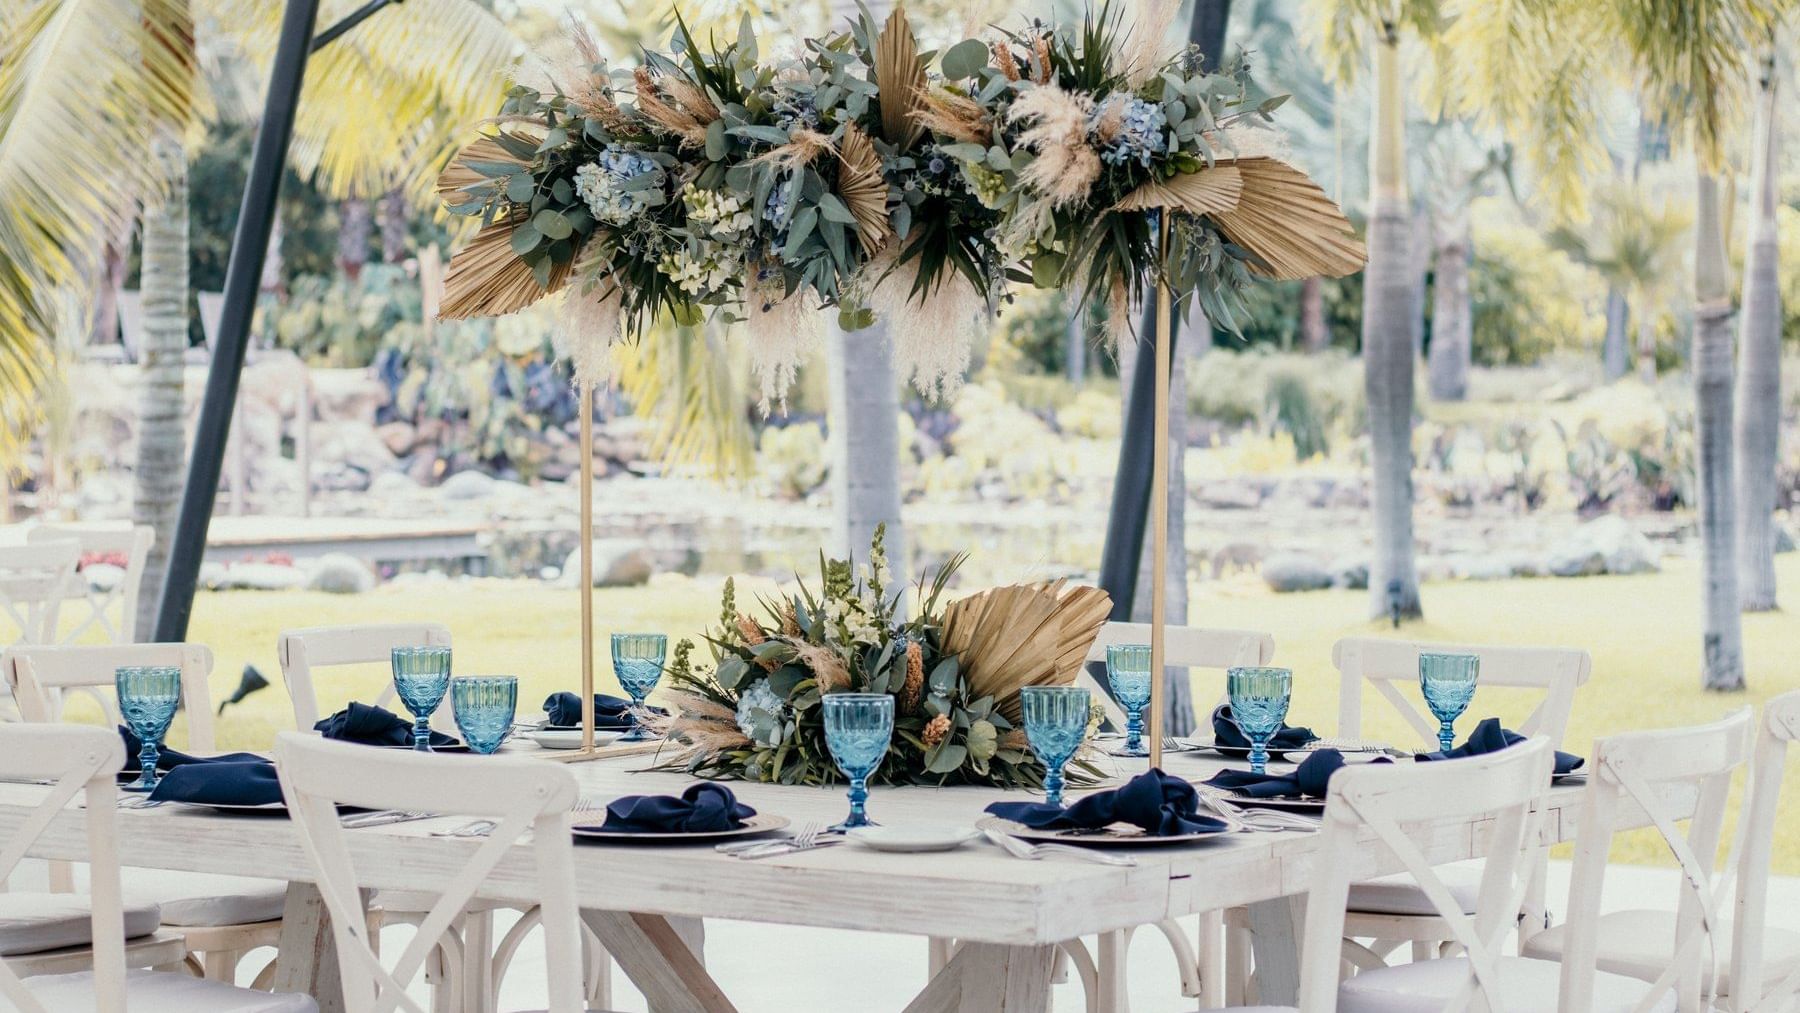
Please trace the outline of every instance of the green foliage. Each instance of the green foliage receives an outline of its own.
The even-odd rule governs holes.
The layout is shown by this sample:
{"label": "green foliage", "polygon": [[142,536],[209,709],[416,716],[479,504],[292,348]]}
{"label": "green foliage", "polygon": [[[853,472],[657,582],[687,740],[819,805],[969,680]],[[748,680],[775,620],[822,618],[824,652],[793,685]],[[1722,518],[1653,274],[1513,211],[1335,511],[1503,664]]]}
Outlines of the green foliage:
{"label": "green foliage", "polygon": [[1216,348],[1190,365],[1188,384],[1189,413],[1233,426],[1251,427],[1264,434],[1284,436],[1291,441],[1295,455],[1302,458],[1328,453],[1333,442],[1360,430],[1363,407],[1361,376],[1344,353],[1332,350],[1312,355],[1285,354],[1263,345],[1239,353]]}
{"label": "green foliage", "polygon": [[1591,273],[1583,270],[1563,252],[1552,248],[1537,233],[1500,213],[1491,224],[1477,218],[1470,278],[1474,361],[1483,365],[1530,365],[1555,350],[1597,348],[1604,331],[1604,285]]}
{"label": "green foliage", "polygon": [[340,275],[304,275],[294,278],[287,299],[263,305],[258,323],[259,332],[273,337],[276,346],[291,349],[313,364],[335,367],[362,367],[371,364],[379,350],[399,328],[418,329],[422,318],[419,284],[397,265],[368,264],[354,282]]}
{"label": "green foliage", "polygon": [[764,427],[759,437],[755,472],[778,499],[802,500],[823,484],[830,474],[823,427],[815,422],[800,422],[795,424]]}

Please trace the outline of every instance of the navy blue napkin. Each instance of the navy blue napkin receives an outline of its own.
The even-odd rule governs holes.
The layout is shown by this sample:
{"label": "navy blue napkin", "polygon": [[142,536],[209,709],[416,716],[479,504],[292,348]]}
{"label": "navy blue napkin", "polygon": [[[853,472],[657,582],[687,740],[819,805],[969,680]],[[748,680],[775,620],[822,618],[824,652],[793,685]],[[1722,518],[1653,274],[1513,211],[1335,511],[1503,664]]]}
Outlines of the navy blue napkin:
{"label": "navy blue napkin", "polygon": [[726,831],[741,828],[745,819],[757,815],[755,810],[738,802],[728,787],[712,782],[702,782],[690,786],[679,796],[626,796],[616,799],[607,806],[607,816],[602,829],[609,832],[640,833],[697,833]]}
{"label": "navy blue napkin", "polygon": [[[1482,720],[1464,743],[1448,752],[1438,751],[1416,755],[1415,759],[1421,761],[1433,761],[1468,757],[1495,752],[1525,741],[1526,737],[1501,727],[1497,718],[1488,718]],[[1555,751],[1554,775],[1570,774],[1585,764],[1584,758],[1574,754]]]}
{"label": "navy blue napkin", "polygon": [[[159,771],[168,771],[180,766],[191,764],[207,764],[229,762],[266,762],[266,758],[253,753],[240,752],[208,756],[196,756],[160,746],[156,766]],[[122,772],[136,773],[142,769],[138,759],[141,749],[141,742],[127,727],[119,726],[118,730],[122,736],[126,753],[126,761]]]}
{"label": "navy blue napkin", "polygon": [[[607,694],[595,693],[595,729],[628,730],[636,727],[636,718],[629,700]],[[551,727],[569,728],[580,727],[582,722],[581,701],[576,693],[563,691],[555,693],[546,699],[543,707]],[[648,707],[651,712],[664,713],[660,708]]]}
{"label": "navy blue napkin", "polygon": [[[1325,796],[1330,778],[1346,764],[1341,753],[1334,749],[1322,749],[1312,753],[1292,771],[1284,773],[1273,772],[1258,774],[1242,770],[1222,770],[1207,780],[1206,784],[1256,798],[1270,798],[1302,796],[1320,798]],[[1389,762],[1384,758],[1371,762],[1382,763]]]}
{"label": "navy blue napkin", "polygon": [[[413,742],[413,723],[381,707],[353,702],[345,709],[316,723],[314,727],[325,738],[371,745],[390,746],[410,746]],[[456,738],[432,730],[429,743],[434,746],[445,746],[457,744]]]}
{"label": "navy blue napkin", "polygon": [[[1250,739],[1245,735],[1233,716],[1229,704],[1222,704],[1212,714],[1215,746],[1247,750],[1253,747]],[[1270,750],[1277,751],[1302,748],[1318,738],[1310,728],[1282,724],[1267,743]]]}
{"label": "navy blue napkin", "polygon": [[1199,813],[1197,792],[1188,781],[1153,768],[1113,790],[1091,793],[1066,808],[1046,803],[1022,802],[998,802],[990,804],[985,812],[1039,830],[1080,829],[1100,829],[1115,823],[1135,824],[1154,837],[1221,831],[1227,826],[1221,820]]}
{"label": "navy blue napkin", "polygon": [[148,797],[154,802],[175,801],[209,805],[242,805],[255,806],[280,803],[283,799],[274,764],[267,760],[258,759],[251,761],[238,761],[184,764],[171,770],[161,778]]}

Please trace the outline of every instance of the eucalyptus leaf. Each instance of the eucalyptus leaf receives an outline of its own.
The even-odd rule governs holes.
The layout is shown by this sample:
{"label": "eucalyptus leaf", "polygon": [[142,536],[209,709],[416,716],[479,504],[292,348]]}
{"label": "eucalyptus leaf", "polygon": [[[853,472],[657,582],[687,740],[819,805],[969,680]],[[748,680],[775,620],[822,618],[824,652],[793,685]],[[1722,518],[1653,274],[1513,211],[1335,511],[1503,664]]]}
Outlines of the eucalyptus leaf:
{"label": "eucalyptus leaf", "polygon": [[544,236],[533,221],[526,221],[516,228],[511,235],[511,248],[516,255],[522,256],[537,248]]}
{"label": "eucalyptus leaf", "polygon": [[530,173],[521,171],[513,174],[507,181],[506,192],[508,198],[517,203],[524,203],[530,201],[535,191],[535,181]]}
{"label": "eucalyptus leaf", "polygon": [[966,39],[951,47],[942,56],[940,67],[946,79],[954,81],[972,77],[988,64],[989,52],[987,45],[976,39]]}

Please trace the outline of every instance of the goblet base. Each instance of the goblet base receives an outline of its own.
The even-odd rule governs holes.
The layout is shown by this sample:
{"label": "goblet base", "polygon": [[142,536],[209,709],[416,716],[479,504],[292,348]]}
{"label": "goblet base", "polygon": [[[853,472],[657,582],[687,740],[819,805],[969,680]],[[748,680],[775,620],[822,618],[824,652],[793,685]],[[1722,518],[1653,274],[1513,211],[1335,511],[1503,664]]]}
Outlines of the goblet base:
{"label": "goblet base", "polygon": [[623,743],[645,742],[658,740],[659,736],[653,734],[639,725],[613,741]]}
{"label": "goblet base", "polygon": [[1117,757],[1142,758],[1150,756],[1150,751],[1141,742],[1135,745],[1128,743],[1110,751],[1110,755]]}
{"label": "goblet base", "polygon": [[154,790],[158,785],[160,781],[145,781],[142,777],[128,784],[119,786],[118,790],[122,792],[139,793],[148,793]]}

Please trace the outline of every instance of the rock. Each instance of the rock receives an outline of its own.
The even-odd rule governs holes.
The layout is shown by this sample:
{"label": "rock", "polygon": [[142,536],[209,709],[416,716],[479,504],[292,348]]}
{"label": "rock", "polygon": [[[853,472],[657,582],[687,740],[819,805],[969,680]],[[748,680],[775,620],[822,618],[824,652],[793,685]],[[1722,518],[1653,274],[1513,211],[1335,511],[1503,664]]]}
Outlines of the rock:
{"label": "rock", "polygon": [[1334,586],[1341,589],[1364,590],[1368,588],[1369,574],[1369,563],[1366,558],[1356,557],[1342,557],[1333,561],[1329,568]]}
{"label": "rock", "polygon": [[[655,570],[654,558],[649,549],[636,541],[620,539],[596,539],[593,544],[594,560],[593,565],[594,587],[638,586],[648,583]],[[568,581],[579,581],[580,556],[578,548],[567,556],[562,566],[562,573]]]}
{"label": "rock", "polygon": [[395,421],[378,426],[376,430],[378,436],[394,455],[403,456],[409,453],[417,443],[417,429],[410,424],[402,421]]}
{"label": "rock", "polygon": [[315,470],[329,470],[331,465],[343,464],[371,475],[397,467],[397,459],[371,423],[350,421],[316,422],[312,428],[313,442],[312,460]]}
{"label": "rock", "polygon": [[369,426],[374,425],[377,408],[388,402],[388,391],[381,382],[364,369],[340,369],[316,368],[311,371],[318,417],[326,422],[351,422]]}
{"label": "rock", "polygon": [[1452,572],[1455,577],[1462,580],[1479,581],[1510,579],[1513,575],[1512,561],[1506,557],[1490,555],[1460,555],[1451,558]]}
{"label": "rock", "polygon": [[269,591],[290,590],[302,587],[306,582],[306,576],[294,566],[270,563],[242,562],[228,565],[216,587],[221,590],[250,590]]}
{"label": "rock", "polygon": [[1221,510],[1254,509],[1261,505],[1263,498],[1261,490],[1254,484],[1238,480],[1223,480],[1200,483],[1194,495],[1198,504],[1204,507]]}
{"label": "rock", "polygon": [[298,411],[302,393],[311,384],[307,366],[296,354],[286,351],[263,351],[256,354],[255,359],[245,365],[241,375],[239,401],[247,409],[259,409],[283,418],[291,417]]}
{"label": "rock", "polygon": [[416,495],[422,488],[408,474],[398,471],[386,471],[372,477],[368,490],[370,496],[384,498]]}
{"label": "rock", "polygon": [[488,498],[497,491],[498,481],[482,472],[471,470],[454,473],[439,486],[439,495],[448,500],[469,501]]}
{"label": "rock", "polygon": [[377,576],[366,563],[357,557],[344,553],[329,553],[317,559],[305,584],[308,590],[342,594],[360,594],[373,590],[377,583]]}
{"label": "rock", "polygon": [[1775,539],[1774,554],[1792,553],[1797,549],[1794,537],[1787,527],[1780,524],[1774,524],[1774,531]]}
{"label": "rock", "polygon": [[203,562],[198,575],[198,582],[200,586],[212,590],[221,589],[226,579],[227,569],[224,564],[213,562]]}
{"label": "rock", "polygon": [[1546,569],[1555,576],[1567,577],[1606,574],[1628,574],[1660,570],[1660,557],[1653,544],[1621,517],[1605,516],[1584,523],[1553,545],[1547,556]]}
{"label": "rock", "polygon": [[1268,558],[1263,562],[1262,575],[1265,582],[1272,590],[1281,593],[1327,589],[1333,585],[1334,578],[1327,566],[1313,558],[1296,553],[1282,553]]}

